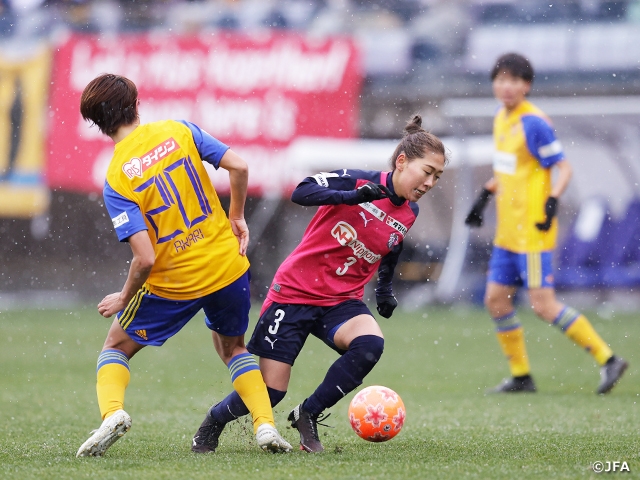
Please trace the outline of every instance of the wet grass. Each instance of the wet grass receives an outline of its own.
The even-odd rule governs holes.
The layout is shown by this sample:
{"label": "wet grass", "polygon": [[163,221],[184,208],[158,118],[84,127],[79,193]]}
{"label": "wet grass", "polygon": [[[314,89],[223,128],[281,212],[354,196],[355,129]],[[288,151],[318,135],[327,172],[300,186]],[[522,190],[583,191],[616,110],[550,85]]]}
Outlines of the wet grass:
{"label": "wet grass", "polygon": [[[132,362],[132,378],[127,394],[126,408],[133,418],[133,429],[101,458],[75,459],[75,451],[100,422],[95,393],[95,362],[111,320],[102,319],[93,308],[74,310],[29,310],[0,312],[0,478],[106,478],[167,479],[171,478],[282,479],[365,478],[369,479],[478,478],[596,478],[590,466],[597,461],[625,461],[631,471],[624,478],[640,478],[640,348],[640,317],[630,314],[617,314],[605,320],[589,315],[598,331],[632,365],[621,382],[607,397],[594,395],[600,377],[593,360],[557,331],[526,313],[520,314],[526,330],[530,357],[539,393],[513,396],[485,396],[485,389],[498,383],[508,372],[487,316],[482,310],[438,308],[396,315],[380,322],[386,337],[385,354],[364,385],[381,384],[394,389],[403,397],[408,419],[401,434],[384,444],[366,443],[351,431],[345,413],[353,393],[331,410],[330,428],[321,428],[325,454],[267,455],[257,449],[249,423],[242,420],[229,425],[215,454],[200,456],[190,453],[190,440],[211,403],[223,397],[231,388],[228,373],[214,352],[208,331],[199,316],[162,348],[146,348]],[[294,368],[290,391],[275,412],[281,433],[295,445],[298,433],[285,426],[288,411],[311,393],[336,355],[315,339],[310,339]]]}

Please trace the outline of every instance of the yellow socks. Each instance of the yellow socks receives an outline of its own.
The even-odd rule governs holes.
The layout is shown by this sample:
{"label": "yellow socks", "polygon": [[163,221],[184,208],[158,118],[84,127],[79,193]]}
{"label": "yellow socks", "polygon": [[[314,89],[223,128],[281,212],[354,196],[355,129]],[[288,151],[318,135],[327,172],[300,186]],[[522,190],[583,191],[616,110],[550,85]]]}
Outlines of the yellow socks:
{"label": "yellow socks", "polygon": [[553,324],[560,328],[565,334],[568,337],[591,354],[599,365],[604,365],[609,358],[613,355],[613,352],[597,333],[587,318],[571,307],[565,307],[554,321]]}
{"label": "yellow socks", "polygon": [[[597,333],[587,318],[571,307],[565,307],[552,324],[559,328],[572,340],[591,354],[599,365],[604,365],[613,354],[613,352]],[[530,368],[525,346],[523,329],[515,316],[514,312],[499,318],[494,318],[496,325],[496,334],[503,351],[508,360],[511,373],[513,377],[519,377],[530,373]]]}
{"label": "yellow socks", "polygon": [[98,359],[97,370],[97,385],[96,387],[100,411],[103,420],[111,415],[120,409],[124,409],[124,401],[125,391],[130,379],[130,374],[127,356],[123,352],[113,349],[109,349],[101,352]]}
{"label": "yellow socks", "polygon": [[239,395],[253,417],[254,433],[256,433],[258,426],[264,423],[268,423],[275,426],[270,399],[262,376],[257,363],[251,354],[247,352],[236,356],[232,358],[228,365],[234,389]]}
{"label": "yellow socks", "polygon": [[496,334],[504,354],[507,358],[511,374],[514,378],[530,374],[530,367],[524,339],[524,332],[522,327],[516,317],[514,312],[499,318],[493,318],[496,325]]}

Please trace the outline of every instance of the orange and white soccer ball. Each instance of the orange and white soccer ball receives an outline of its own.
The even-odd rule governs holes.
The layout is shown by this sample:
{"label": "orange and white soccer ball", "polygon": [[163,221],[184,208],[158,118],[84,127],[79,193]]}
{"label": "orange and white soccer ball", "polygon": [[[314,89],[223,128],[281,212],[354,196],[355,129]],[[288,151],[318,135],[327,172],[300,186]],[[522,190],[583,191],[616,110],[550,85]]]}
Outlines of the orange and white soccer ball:
{"label": "orange and white soccer ball", "polygon": [[348,413],[351,426],[357,435],[368,441],[375,442],[383,442],[389,440],[398,434],[404,425],[406,413],[403,401],[397,393],[389,388],[382,386],[369,386],[357,393],[350,403]]}

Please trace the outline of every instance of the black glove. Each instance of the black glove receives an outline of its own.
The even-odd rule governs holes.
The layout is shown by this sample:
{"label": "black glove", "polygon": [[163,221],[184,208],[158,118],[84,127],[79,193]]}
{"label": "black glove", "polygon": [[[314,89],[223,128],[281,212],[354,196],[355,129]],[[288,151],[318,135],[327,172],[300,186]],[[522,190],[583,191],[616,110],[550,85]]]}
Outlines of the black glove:
{"label": "black glove", "polygon": [[386,186],[369,182],[368,182],[357,189],[357,204],[364,203],[391,197],[393,195],[390,191]]}
{"label": "black glove", "polygon": [[556,216],[557,210],[557,205],[558,201],[556,197],[550,196],[547,200],[545,204],[545,212],[546,218],[544,223],[537,223],[535,224],[538,229],[542,231],[548,231],[551,226],[553,218]]}
{"label": "black glove", "polygon": [[490,191],[485,188],[483,188],[480,194],[474,203],[470,211],[465,220],[465,224],[471,227],[481,227],[483,223],[483,212],[486,206],[489,201],[492,194]]}
{"label": "black glove", "polygon": [[377,310],[379,314],[385,318],[390,318],[394,310],[398,304],[397,299],[392,295],[376,295]]}

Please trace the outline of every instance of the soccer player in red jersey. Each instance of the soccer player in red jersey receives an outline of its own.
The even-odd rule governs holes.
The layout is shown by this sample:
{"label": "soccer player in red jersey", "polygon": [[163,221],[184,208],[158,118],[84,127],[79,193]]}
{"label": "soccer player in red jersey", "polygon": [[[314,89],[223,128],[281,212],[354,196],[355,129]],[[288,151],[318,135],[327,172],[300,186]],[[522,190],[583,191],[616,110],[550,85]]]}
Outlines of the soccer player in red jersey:
{"label": "soccer player in red jersey", "polygon": [[[323,452],[323,447],[318,437],[317,424],[323,417],[323,412],[359,386],[381,357],[384,345],[383,334],[373,315],[362,300],[365,286],[377,272],[376,300],[378,313],[388,319],[397,305],[392,289],[392,278],[405,237],[418,215],[417,201],[433,187],[443,172],[447,159],[445,148],[439,139],[421,127],[422,119],[418,114],[407,124],[403,137],[391,157],[391,172],[344,169],[307,177],[297,187],[291,197],[295,203],[305,206],[319,206],[300,243],[277,270],[247,349],[260,358],[260,365],[273,407],[285,397],[293,364],[310,333],[341,355],[330,367],[323,381],[309,397],[290,412],[289,421],[299,431],[301,448],[309,452]],[[248,412],[239,395],[233,392],[210,410],[194,438],[194,451],[215,450],[224,425]]]}
{"label": "soccer player in red jersey", "polygon": [[[249,263],[246,257],[249,233],[244,217],[248,170],[246,162],[225,145],[190,122],[167,120],[140,125],[137,88],[131,80],[118,75],[104,74],[91,81],[83,91],[80,108],[83,118],[92,122],[115,143],[114,154],[108,168],[104,189],[104,201],[119,240],[130,244],[133,255],[128,276],[121,291],[106,296],[98,305],[98,312],[106,318],[116,314],[97,362],[97,394],[103,423],[79,448],[77,456],[100,456],[131,427],[131,418],[124,410],[124,396],[130,379],[129,360],[146,345],[161,346],[202,309],[206,314],[205,323],[212,332],[213,342],[217,352],[230,371],[233,387],[251,409],[257,442],[262,449],[276,452],[290,451],[291,447],[276,431],[267,391],[257,363],[245,348],[244,335],[249,323]],[[204,160],[229,172],[231,188],[231,202],[227,218],[203,164]]]}

